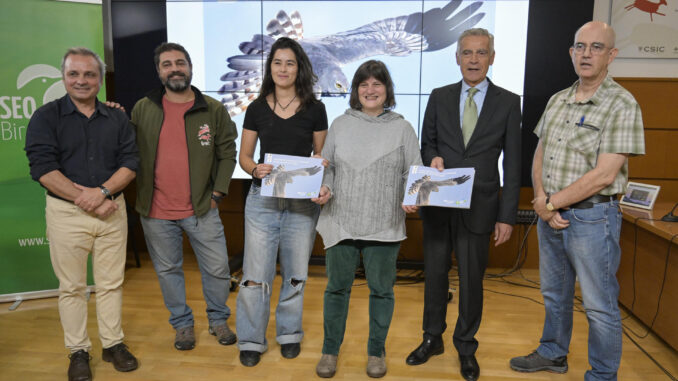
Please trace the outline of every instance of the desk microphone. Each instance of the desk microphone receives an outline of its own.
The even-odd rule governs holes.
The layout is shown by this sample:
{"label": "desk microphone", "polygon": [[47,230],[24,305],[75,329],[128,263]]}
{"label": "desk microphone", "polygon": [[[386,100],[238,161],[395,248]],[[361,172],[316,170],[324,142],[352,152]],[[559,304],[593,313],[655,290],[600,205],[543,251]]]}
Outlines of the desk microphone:
{"label": "desk microphone", "polygon": [[678,203],[676,203],[671,211],[661,218],[662,221],[669,222],[678,222],[678,216],[677,216],[673,214],[676,208],[677,206],[678,208]]}

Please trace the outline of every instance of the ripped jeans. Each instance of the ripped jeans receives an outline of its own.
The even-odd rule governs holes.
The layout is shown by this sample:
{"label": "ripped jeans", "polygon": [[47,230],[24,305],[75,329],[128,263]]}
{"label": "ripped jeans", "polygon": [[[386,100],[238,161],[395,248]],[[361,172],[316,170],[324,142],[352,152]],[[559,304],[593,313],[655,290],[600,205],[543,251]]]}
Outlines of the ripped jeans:
{"label": "ripped jeans", "polygon": [[303,336],[302,324],[303,296],[308,270],[308,263],[315,238],[315,228],[319,213],[319,206],[306,199],[286,199],[260,196],[260,187],[253,184],[247,197],[245,209],[245,238],[243,274],[237,299],[236,329],[239,341],[238,346],[241,351],[256,351],[262,353],[267,350],[266,332],[270,314],[270,300],[272,283],[276,274],[276,259],[279,253],[282,284],[276,312],[276,341],[280,344],[296,343],[301,341]]}

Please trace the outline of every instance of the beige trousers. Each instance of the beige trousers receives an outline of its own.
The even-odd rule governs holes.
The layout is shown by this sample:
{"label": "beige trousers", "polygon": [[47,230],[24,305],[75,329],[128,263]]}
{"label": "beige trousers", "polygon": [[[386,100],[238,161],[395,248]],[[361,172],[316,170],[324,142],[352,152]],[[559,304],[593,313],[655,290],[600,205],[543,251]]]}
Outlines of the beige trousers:
{"label": "beige trousers", "polygon": [[92,253],[92,263],[96,294],[96,309],[100,340],[104,349],[122,342],[123,338],[121,323],[122,287],[126,258],[127,228],[127,217],[124,196],[120,195],[115,201],[118,205],[118,210],[107,218],[102,220],[71,203],[46,195],[46,220],[51,260],[55,274],[59,280],[59,311],[64,334],[65,346],[73,352],[83,349],[89,351],[92,345],[87,332],[87,302],[86,298],[87,266],[88,255]]}

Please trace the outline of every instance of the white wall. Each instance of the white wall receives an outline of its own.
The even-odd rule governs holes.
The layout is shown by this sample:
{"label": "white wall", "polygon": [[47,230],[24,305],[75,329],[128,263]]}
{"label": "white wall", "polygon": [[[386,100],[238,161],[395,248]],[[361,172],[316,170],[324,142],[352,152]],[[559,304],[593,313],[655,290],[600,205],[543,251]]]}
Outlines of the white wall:
{"label": "white wall", "polygon": [[[621,58],[616,58],[609,68],[610,74],[614,77],[657,77],[678,78],[678,59],[671,59],[667,58],[659,59]],[[594,8],[593,19],[610,23],[610,10],[612,0],[594,0]]]}

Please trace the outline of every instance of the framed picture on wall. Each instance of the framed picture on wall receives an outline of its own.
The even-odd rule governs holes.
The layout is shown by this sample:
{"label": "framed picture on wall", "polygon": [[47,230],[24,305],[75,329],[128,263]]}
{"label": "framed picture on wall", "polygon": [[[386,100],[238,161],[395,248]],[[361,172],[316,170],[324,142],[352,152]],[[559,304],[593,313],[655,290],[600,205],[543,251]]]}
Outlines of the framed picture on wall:
{"label": "framed picture on wall", "polygon": [[612,0],[610,7],[610,25],[616,30],[616,46],[619,51],[618,57],[623,58],[678,58],[678,46],[675,37],[678,32],[678,6],[675,1],[659,0]]}
{"label": "framed picture on wall", "polygon": [[651,210],[653,207],[660,189],[660,186],[653,185],[633,182],[629,182],[625,193],[620,202],[620,204],[645,209]]}

